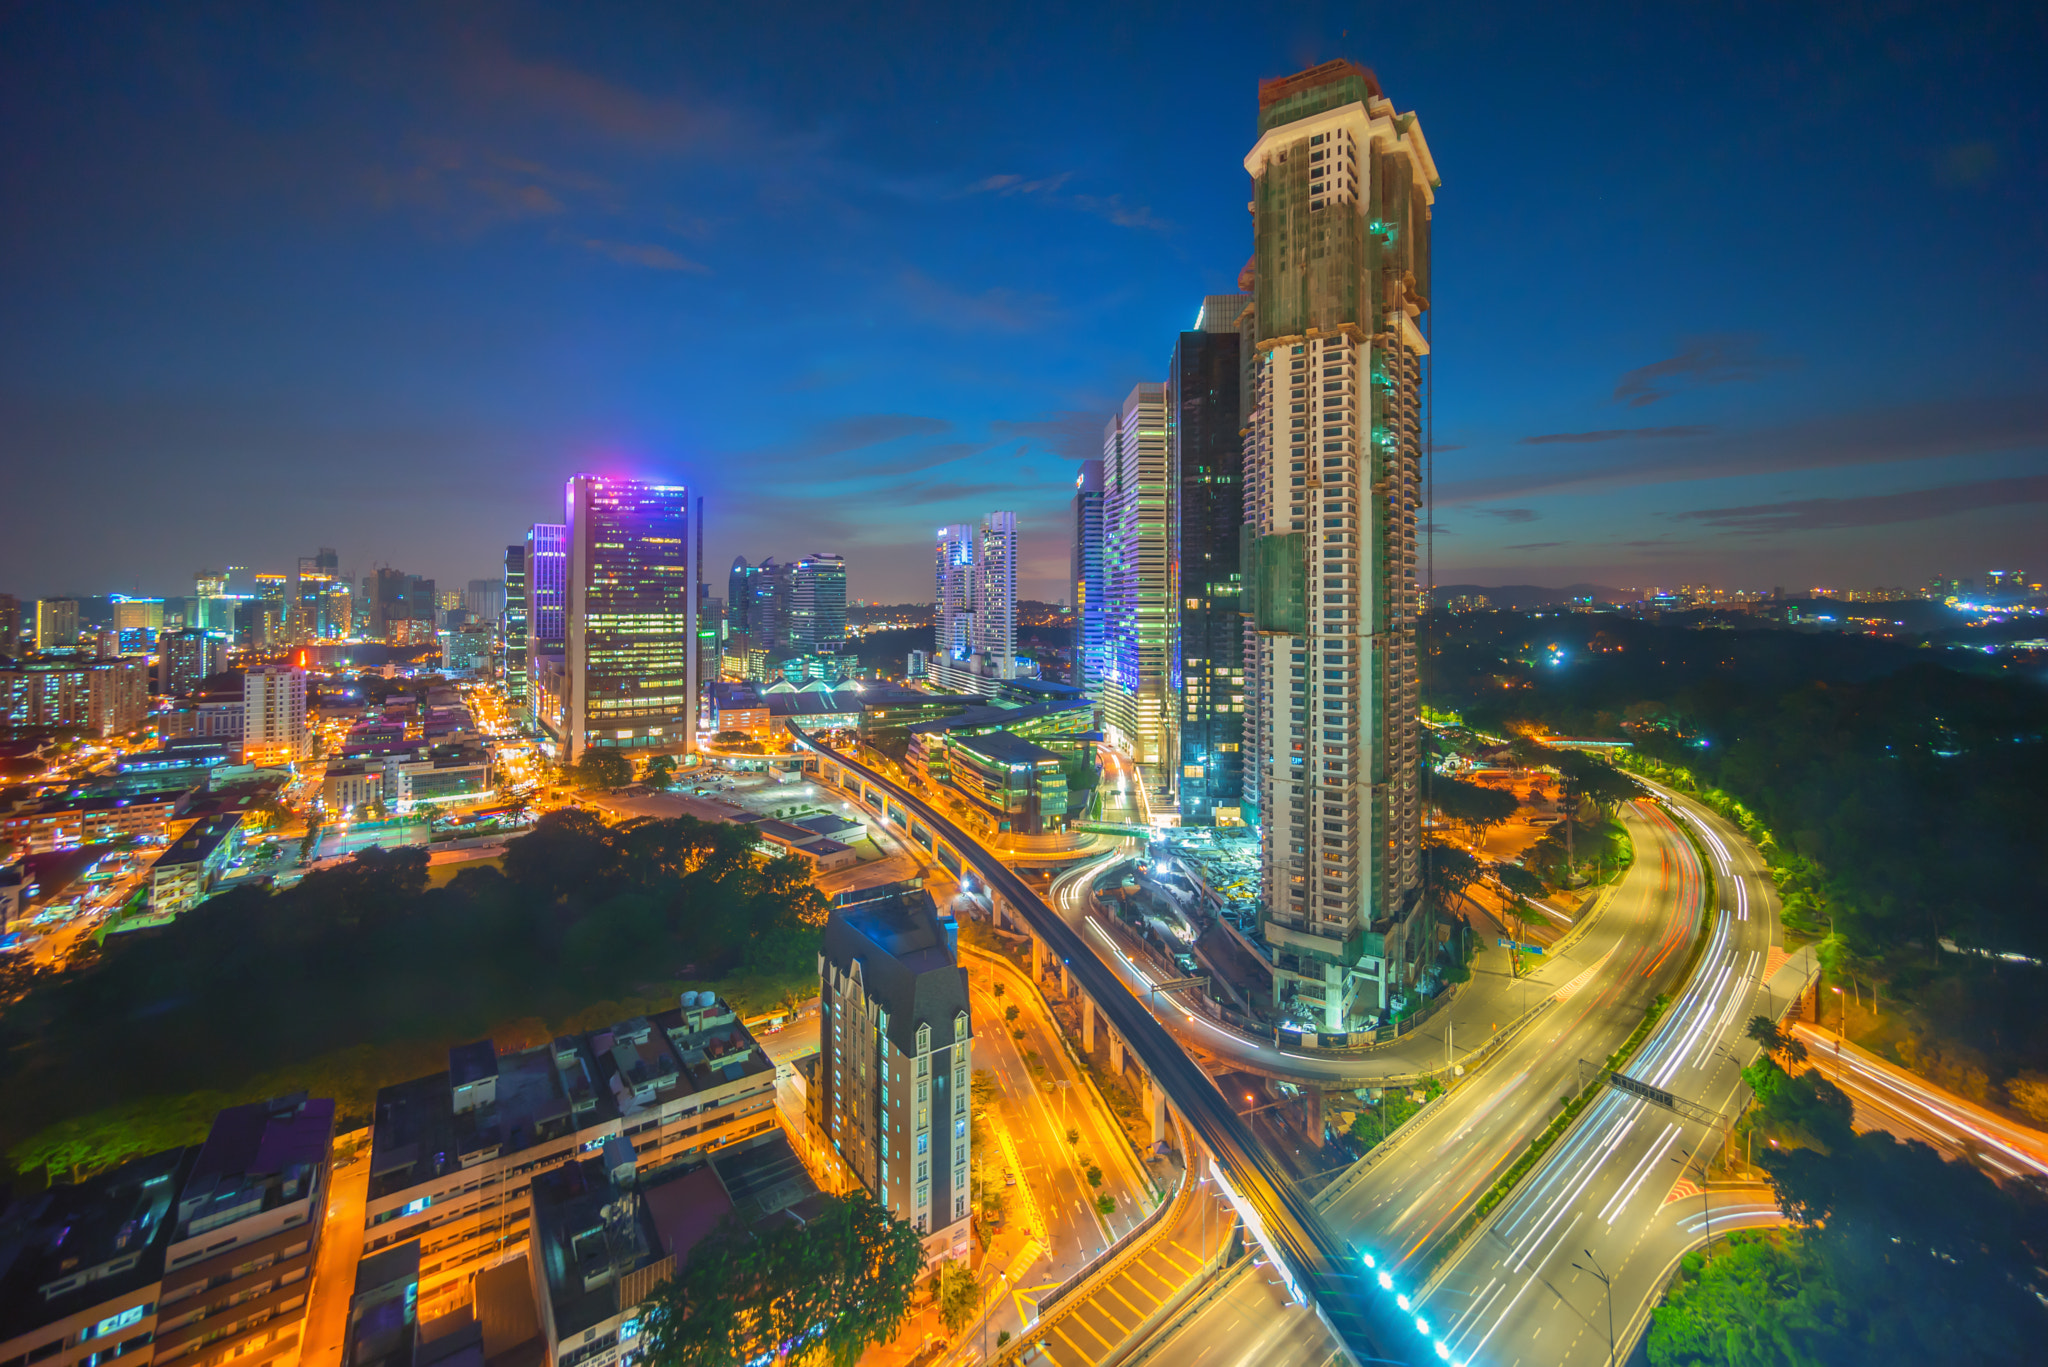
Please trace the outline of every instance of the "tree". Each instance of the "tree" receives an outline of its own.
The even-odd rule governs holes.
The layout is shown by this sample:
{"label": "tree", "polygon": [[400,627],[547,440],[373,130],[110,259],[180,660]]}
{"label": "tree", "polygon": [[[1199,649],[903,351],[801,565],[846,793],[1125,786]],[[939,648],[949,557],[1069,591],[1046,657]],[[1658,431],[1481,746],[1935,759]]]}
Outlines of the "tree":
{"label": "tree", "polygon": [[713,744],[721,746],[735,746],[747,741],[749,737],[746,732],[735,730],[725,730],[717,733],[712,737]]}
{"label": "tree", "polygon": [[862,1190],[847,1197],[825,1197],[826,1210],[806,1224],[776,1226],[757,1234],[731,1219],[697,1245],[684,1268],[643,1303],[641,1319],[645,1359],[651,1367],[733,1367],[785,1353],[791,1344],[808,1343],[835,1367],[851,1367],[868,1346],[891,1339],[909,1313],[914,1290],[924,1268],[922,1241],[913,1226],[892,1216]]}
{"label": "tree", "polygon": [[994,1105],[1000,1095],[1000,1088],[995,1074],[990,1069],[974,1069],[971,1079],[971,1092],[974,1105],[979,1108],[986,1108]]}
{"label": "tree", "polygon": [[1479,834],[1510,819],[1517,808],[1513,794],[1502,790],[1441,775],[1431,775],[1426,786],[1429,804],[1447,819],[1458,823]]}
{"label": "tree", "polygon": [[676,764],[673,755],[657,755],[648,765],[645,774],[645,781],[652,787],[665,790],[673,785]]}
{"label": "tree", "polygon": [[1746,1037],[1760,1044],[1767,1054],[1774,1053],[1782,1046],[1784,1037],[1775,1021],[1767,1015],[1758,1014],[1751,1018],[1744,1029]]}
{"label": "tree", "polygon": [[1478,876],[1479,865],[1472,855],[1461,847],[1432,841],[1423,848],[1425,883],[1432,901],[1439,909],[1448,914]]}
{"label": "tree", "polygon": [[1642,789],[1635,780],[1612,766],[1581,751],[1561,750],[1552,753],[1551,761],[1567,779],[1573,792],[1591,800],[1606,814],[1610,814],[1615,805],[1640,795]]}
{"label": "tree", "polygon": [[614,789],[629,784],[633,776],[630,761],[616,750],[593,748],[575,765],[575,779],[585,789]]}
{"label": "tree", "polygon": [[978,1289],[974,1276],[965,1262],[948,1258],[939,1264],[934,1281],[934,1293],[937,1309],[949,1336],[956,1339],[972,1318],[979,1299]]}
{"label": "tree", "polygon": [[309,814],[305,833],[301,840],[298,859],[301,864],[309,863],[320,839],[321,827],[319,814],[315,812]]}
{"label": "tree", "polygon": [[1840,1301],[1802,1252],[1799,1242],[1769,1235],[1738,1233],[1728,1237],[1723,1253],[1709,1262],[1696,1252],[1687,1254],[1663,1305],[1655,1310],[1647,1341],[1648,1357],[1654,1367],[1821,1367],[1841,1359],[1844,1349]]}
{"label": "tree", "polygon": [[1504,888],[1511,893],[1527,898],[1541,897],[1546,891],[1546,887],[1542,880],[1533,873],[1517,864],[1503,862],[1495,866],[1496,875]]}

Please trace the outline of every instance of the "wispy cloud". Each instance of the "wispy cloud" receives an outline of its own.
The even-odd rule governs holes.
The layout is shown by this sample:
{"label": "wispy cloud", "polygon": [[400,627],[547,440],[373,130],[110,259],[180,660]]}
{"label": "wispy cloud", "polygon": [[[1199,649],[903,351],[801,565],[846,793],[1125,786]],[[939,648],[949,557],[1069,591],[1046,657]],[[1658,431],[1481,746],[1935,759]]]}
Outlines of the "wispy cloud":
{"label": "wispy cloud", "polygon": [[1631,407],[1646,406],[1685,388],[1758,380],[1762,375],[1795,367],[1796,360],[1763,356],[1759,338],[1752,334],[1716,334],[1683,339],[1678,354],[1625,373],[1616,384],[1612,399]]}
{"label": "wispy cloud", "polygon": [[1101,456],[1103,431],[1108,418],[1108,413],[1076,410],[1063,410],[1028,420],[993,419],[988,424],[990,432],[1000,437],[1020,438],[1059,457],[1070,459],[1087,459]]}
{"label": "wispy cloud", "polygon": [[1697,437],[1711,434],[1715,429],[1707,426],[1688,425],[1682,426],[1607,429],[1576,433],[1558,433],[1527,436],[1520,439],[1520,444],[1531,445],[1564,444],[1588,444],[1628,439],[1664,439]]}
{"label": "wispy cloud", "polygon": [[1985,509],[2048,503],[2048,474],[1976,481],[1934,488],[1848,498],[1820,498],[1673,513],[1676,518],[1747,535],[1866,527],[1920,521]]}
{"label": "wispy cloud", "polygon": [[1691,480],[1975,456],[2048,448],[2048,395],[2020,394],[1979,396],[1854,411],[1740,432],[1720,432],[1697,441],[1636,443],[1617,439],[1610,448],[1624,453],[1598,463],[1530,463],[1499,477],[1438,483],[1439,506],[1510,500],[1570,488],[1581,490],[1619,485],[1637,486]]}
{"label": "wispy cloud", "polygon": [[1509,545],[1506,549],[1512,549],[1520,551],[1527,551],[1557,547],[1571,544],[1566,541],[1544,541],[1546,542],[1523,543]]}
{"label": "wispy cloud", "polygon": [[1053,176],[1031,179],[1015,174],[998,174],[989,176],[967,187],[966,195],[993,194],[1002,197],[1054,193],[1071,178],[1072,172],[1064,172]]}
{"label": "wispy cloud", "polygon": [[672,96],[650,94],[565,65],[524,59],[502,44],[490,42],[472,46],[458,72],[458,82],[467,95],[517,116],[521,114],[552,123],[569,123],[614,140],[659,150],[700,147],[716,139],[730,122],[723,111],[707,104],[692,104]]}
{"label": "wispy cloud", "polygon": [[1154,214],[1148,206],[1127,203],[1119,193],[1103,196],[1079,193],[1062,193],[1063,187],[1074,177],[1072,172],[1032,178],[1012,173],[990,175],[970,185],[961,193],[969,196],[986,194],[1005,198],[1032,197],[1048,204],[1069,207],[1104,219],[1120,227],[1162,232],[1169,230],[1171,225]]}
{"label": "wispy cloud", "polygon": [[1474,510],[1482,514],[1496,518],[1505,523],[1514,524],[1523,524],[1538,520],[1539,515],[1534,509],[1516,507],[1484,508]]}
{"label": "wispy cloud", "polygon": [[620,264],[671,272],[709,273],[709,267],[681,256],[665,246],[657,244],[620,242],[597,239],[584,239],[581,245]]}
{"label": "wispy cloud", "polygon": [[1039,329],[1054,320],[1053,300],[1045,296],[1025,293],[999,286],[974,294],[949,286],[912,267],[903,269],[898,281],[901,298],[912,309],[928,321],[951,330],[967,332],[978,331],[1025,332]]}

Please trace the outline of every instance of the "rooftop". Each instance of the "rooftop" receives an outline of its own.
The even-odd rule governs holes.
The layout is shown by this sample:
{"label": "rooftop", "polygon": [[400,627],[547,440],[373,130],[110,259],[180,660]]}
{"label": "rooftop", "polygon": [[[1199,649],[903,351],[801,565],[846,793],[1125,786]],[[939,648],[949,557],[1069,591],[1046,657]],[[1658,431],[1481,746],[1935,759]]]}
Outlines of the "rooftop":
{"label": "rooftop", "polygon": [[199,1150],[179,1148],[140,1158],[82,1184],[54,1187],[18,1197],[0,1213],[0,1341],[28,1333],[37,1327],[141,1290],[160,1278],[172,1228],[169,1218],[180,1180]]}
{"label": "rooftop", "polygon": [[221,1110],[179,1196],[177,1240],[183,1241],[258,1213],[308,1197],[331,1149],[335,1105],[331,1099],[307,1099],[302,1095]]}
{"label": "rooftop", "polygon": [[917,1024],[931,1024],[935,1040],[950,1042],[954,1015],[968,1011],[965,972],[957,966],[949,930],[919,879],[875,887],[850,890],[835,896],[825,935],[825,958],[838,972],[859,961],[867,994],[889,1014],[888,1036],[899,1052],[914,1055]]}
{"label": "rooftop", "polygon": [[242,816],[237,811],[203,817],[196,822],[153,863],[152,869],[202,863],[241,824]]}
{"label": "rooftop", "polygon": [[959,739],[953,743],[958,747],[996,762],[1014,767],[1030,767],[1048,761],[1058,763],[1061,756],[1050,750],[1002,729]]}

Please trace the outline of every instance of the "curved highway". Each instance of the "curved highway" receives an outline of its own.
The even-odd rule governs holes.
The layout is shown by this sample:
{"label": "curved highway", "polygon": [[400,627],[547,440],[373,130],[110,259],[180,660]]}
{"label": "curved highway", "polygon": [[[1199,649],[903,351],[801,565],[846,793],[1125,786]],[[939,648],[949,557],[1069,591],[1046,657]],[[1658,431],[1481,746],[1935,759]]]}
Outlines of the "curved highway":
{"label": "curved highway", "polygon": [[1210,1154],[1256,1240],[1277,1258],[1294,1290],[1313,1305],[1348,1353],[1358,1360],[1419,1364],[1435,1360],[1432,1341],[1409,1327],[1390,1297],[1370,1293],[1359,1263],[1260,1146],[1212,1082],[1070,926],[997,859],[945,817],[894,780],[791,726],[794,739],[883,791],[957,851],[1019,913],[1069,970],[1170,1100]]}

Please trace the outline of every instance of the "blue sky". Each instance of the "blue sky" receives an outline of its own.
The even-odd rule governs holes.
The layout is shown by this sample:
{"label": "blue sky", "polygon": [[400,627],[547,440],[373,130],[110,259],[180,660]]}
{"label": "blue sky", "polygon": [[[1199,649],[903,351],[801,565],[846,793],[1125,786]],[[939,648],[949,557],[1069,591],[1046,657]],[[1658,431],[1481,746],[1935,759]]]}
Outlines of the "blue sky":
{"label": "blue sky", "polygon": [[561,480],[579,468],[659,472],[705,489],[712,561],[842,551],[856,597],[926,597],[932,528],[1010,506],[1027,528],[1026,593],[1060,593],[1073,467],[1132,383],[1156,378],[1204,293],[1228,291],[1250,250],[1243,154],[1253,140],[1257,81],[1340,55],[1372,65],[1399,107],[1418,111],[1444,179],[1434,221],[1438,581],[1866,585],[2015,565],[2048,573],[2048,389],[2043,388],[2048,239],[2039,79],[2048,50],[2039,9],[2019,6],[1415,6],[1364,28],[1352,7],[1251,7],[347,6],[186,10],[50,4],[9,10],[0,34],[0,463],[7,470],[0,592],[180,592],[205,564],[277,568],[323,544],[359,573],[384,563],[454,582],[492,574],[502,545],[559,508]]}

